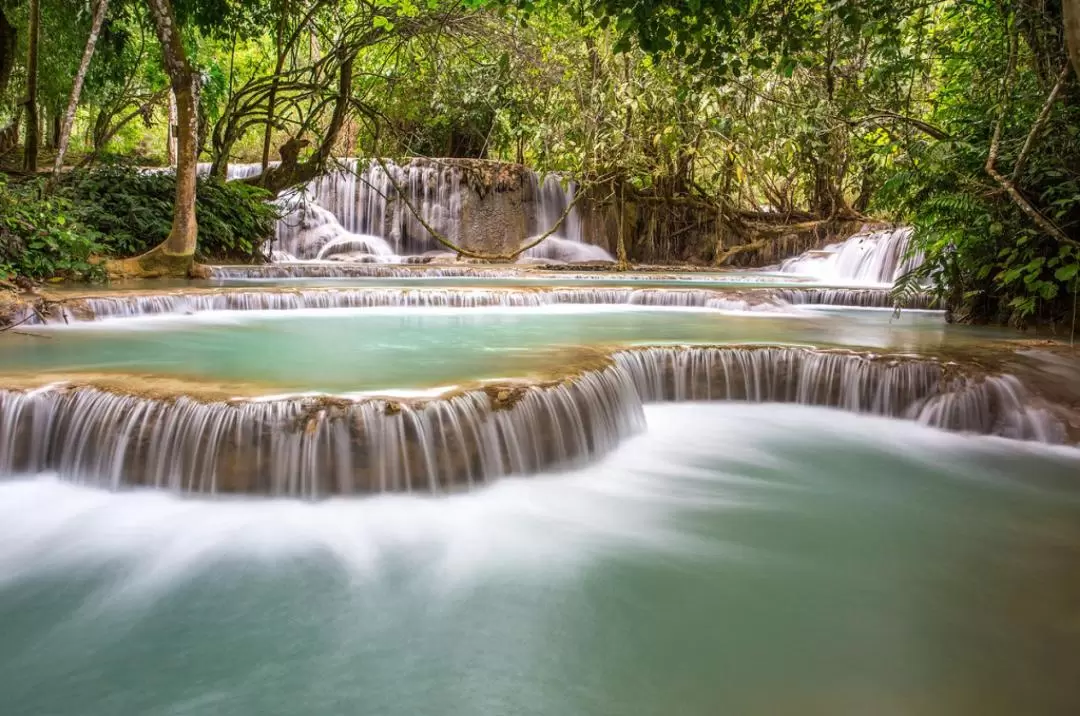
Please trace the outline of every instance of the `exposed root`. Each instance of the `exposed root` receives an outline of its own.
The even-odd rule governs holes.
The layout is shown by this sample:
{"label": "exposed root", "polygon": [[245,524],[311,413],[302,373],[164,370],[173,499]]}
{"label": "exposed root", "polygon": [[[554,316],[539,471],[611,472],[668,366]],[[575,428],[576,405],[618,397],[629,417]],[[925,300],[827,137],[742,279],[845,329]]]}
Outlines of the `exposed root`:
{"label": "exposed root", "polygon": [[195,266],[193,254],[172,254],[162,244],[143,254],[134,258],[107,261],[105,265],[109,279],[181,278],[190,277]]}

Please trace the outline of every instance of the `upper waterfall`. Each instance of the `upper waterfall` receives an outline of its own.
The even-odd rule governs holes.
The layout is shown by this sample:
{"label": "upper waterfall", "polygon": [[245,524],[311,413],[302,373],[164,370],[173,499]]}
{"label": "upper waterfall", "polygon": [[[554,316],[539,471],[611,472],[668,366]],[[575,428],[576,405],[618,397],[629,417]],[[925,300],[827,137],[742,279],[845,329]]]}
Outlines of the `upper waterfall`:
{"label": "upper waterfall", "polygon": [[821,250],[809,251],[799,256],[785,260],[781,266],[781,271],[812,276],[825,283],[891,285],[900,277],[920,265],[924,259],[921,252],[911,250],[911,239],[913,232],[911,226],[857,233],[842,242],[827,245]]}
{"label": "upper waterfall", "polygon": [[[429,227],[456,245],[483,252],[508,253],[563,221],[549,238],[525,254],[530,258],[559,262],[614,260],[604,248],[587,244],[583,218],[574,202],[577,186],[553,174],[542,175],[524,168],[503,171],[497,163],[479,164],[493,176],[476,177],[477,170],[459,160],[414,159],[405,164],[348,158],[336,160],[334,169],[310,182],[305,188],[279,200],[285,212],[277,227],[275,250],[301,260],[329,259],[351,262],[386,262],[401,257],[448,251],[432,234]],[[261,172],[260,164],[233,164],[228,166],[228,179],[248,178]]]}

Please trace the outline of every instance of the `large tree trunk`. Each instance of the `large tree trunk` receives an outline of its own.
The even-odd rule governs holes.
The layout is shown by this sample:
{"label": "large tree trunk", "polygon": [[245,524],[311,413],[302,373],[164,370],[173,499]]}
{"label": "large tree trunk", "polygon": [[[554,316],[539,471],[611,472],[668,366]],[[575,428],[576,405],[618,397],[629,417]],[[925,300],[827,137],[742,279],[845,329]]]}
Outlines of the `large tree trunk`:
{"label": "large tree trunk", "polygon": [[38,46],[40,30],[40,5],[39,0],[30,0],[28,26],[27,79],[26,83],[27,93],[26,101],[27,119],[24,147],[24,169],[29,172],[36,172],[39,140],[39,122],[37,100]]}
{"label": "large tree trunk", "polygon": [[179,28],[176,23],[171,0],[147,0],[155,31],[161,45],[164,68],[170,80],[175,97],[177,110],[177,142],[176,193],[173,220],[169,235],[162,244],[121,267],[119,273],[155,276],[186,274],[192,266],[197,242],[197,224],[195,211],[198,147],[198,93],[197,78],[186,56]]}
{"label": "large tree trunk", "polygon": [[69,142],[82,89],[103,23],[107,10],[108,0],[98,0],[96,5],[91,28],[84,50],[80,65],[74,80],[67,107],[60,129],[56,146],[57,152],[53,167],[54,177],[58,177],[62,168]]}
{"label": "large tree trunk", "polygon": [[1062,8],[1064,31],[1068,53],[1075,73],[1080,77],[1080,0],[1062,0]]}

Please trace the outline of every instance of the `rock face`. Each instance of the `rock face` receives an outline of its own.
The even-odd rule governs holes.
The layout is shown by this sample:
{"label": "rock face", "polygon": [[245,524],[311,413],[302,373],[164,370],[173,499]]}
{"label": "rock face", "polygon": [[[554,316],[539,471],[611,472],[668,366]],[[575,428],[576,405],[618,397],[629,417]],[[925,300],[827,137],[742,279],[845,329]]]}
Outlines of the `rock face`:
{"label": "rock face", "polygon": [[[279,223],[276,248],[300,258],[313,258],[320,247],[306,246],[313,231],[383,237],[396,255],[417,255],[446,249],[431,235],[430,227],[458,246],[473,252],[504,255],[523,245],[529,237],[551,228],[544,221],[556,210],[560,216],[573,190],[550,177],[545,179],[519,165],[481,160],[453,159],[415,159],[404,165],[341,159],[339,169],[310,183],[305,198],[318,206],[306,210],[298,199],[291,199],[293,212]],[[567,240],[581,241],[576,214],[555,234]],[[246,164],[230,167],[230,176],[247,176],[250,171]],[[332,217],[341,226],[327,230],[328,217]],[[402,188],[404,199],[397,193]]]}

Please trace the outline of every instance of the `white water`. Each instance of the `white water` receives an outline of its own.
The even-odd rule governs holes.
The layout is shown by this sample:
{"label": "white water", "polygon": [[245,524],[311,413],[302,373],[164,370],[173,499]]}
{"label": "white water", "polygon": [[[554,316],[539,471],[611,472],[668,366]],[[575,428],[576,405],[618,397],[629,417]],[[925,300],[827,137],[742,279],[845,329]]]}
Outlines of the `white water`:
{"label": "white water", "polygon": [[163,401],[86,389],[50,388],[27,392],[0,391],[0,474],[54,470],[68,479],[89,481],[114,488],[134,484],[197,492],[248,492],[312,497],[341,492],[439,491],[486,482],[502,475],[532,473],[604,454],[640,428],[643,402],[707,400],[799,403],[904,418],[935,427],[1051,442],[1064,440],[1064,427],[1053,415],[1033,402],[1019,382],[1008,376],[947,377],[939,363],[793,348],[652,348],[616,353],[613,366],[554,385],[469,392],[453,398],[416,403],[308,399],[205,404],[184,398]]}
{"label": "white water", "polygon": [[566,212],[575,199],[576,187],[571,181],[563,185],[558,176],[553,174],[545,175],[541,181],[534,172],[531,176],[536,196],[536,215],[532,229],[533,237],[527,243],[548,231],[557,224],[565,212],[566,218],[554,233],[538,245],[526,251],[519,260],[524,263],[534,260],[559,263],[584,262],[614,262],[614,258],[604,248],[586,243],[579,208],[575,206]]}
{"label": "white water", "polygon": [[[378,162],[347,158],[337,160],[335,170],[312,181],[304,190],[281,202],[287,213],[279,222],[274,249],[306,261],[336,256],[336,260],[365,262],[393,260],[446,250],[431,235],[424,222],[456,244],[468,243],[462,224],[465,193],[473,191],[462,179],[462,170],[450,164],[441,164],[434,160],[416,160],[404,165],[385,162],[389,175]],[[606,250],[586,243],[580,211],[575,206],[554,234],[522,257],[553,262],[614,261]],[[542,235],[555,225],[575,198],[574,183],[563,185],[555,174],[540,176],[532,171],[527,178],[526,196],[532,195],[531,236]],[[259,174],[259,164],[235,164],[228,167],[228,179],[246,178]],[[332,256],[319,255],[321,247],[340,237],[339,246],[346,246],[351,238],[358,251],[334,251]],[[399,200],[395,183],[403,188],[409,203]],[[420,214],[418,219],[408,204]]]}
{"label": "white water", "polygon": [[781,266],[781,271],[812,277],[823,283],[838,285],[863,285],[892,286],[896,279],[913,269],[922,263],[922,254],[916,253],[908,256],[912,231],[910,226],[855,234],[843,242],[827,245],[822,250],[808,252],[800,256],[785,260]]}
{"label": "white water", "polygon": [[[261,291],[235,290],[200,293],[190,292],[96,296],[69,300],[48,317],[49,323],[66,325],[84,321],[162,315],[188,315],[196,313],[231,311],[296,311],[312,309],[377,308],[426,308],[534,307],[567,305],[677,307],[714,309],[718,311],[790,314],[791,308],[768,292],[728,295],[722,292],[698,289],[606,288],[583,287],[539,290],[459,288],[450,289],[428,288],[421,289],[389,288],[323,289]],[[27,314],[22,325],[41,325],[41,315]]]}
{"label": "white water", "polygon": [[482,491],[443,497],[388,495],[366,500],[183,499],[154,491],[104,492],[43,477],[0,482],[0,687],[6,715],[116,716],[120,714],[318,716],[349,714],[475,716],[527,715],[712,716],[719,714],[903,714],[907,716],[1067,716],[1076,713],[1074,611],[1068,598],[1075,563],[1077,450],[943,433],[910,423],[798,406],[681,404],[646,408],[650,429],[584,469],[530,480],[505,480]]}

